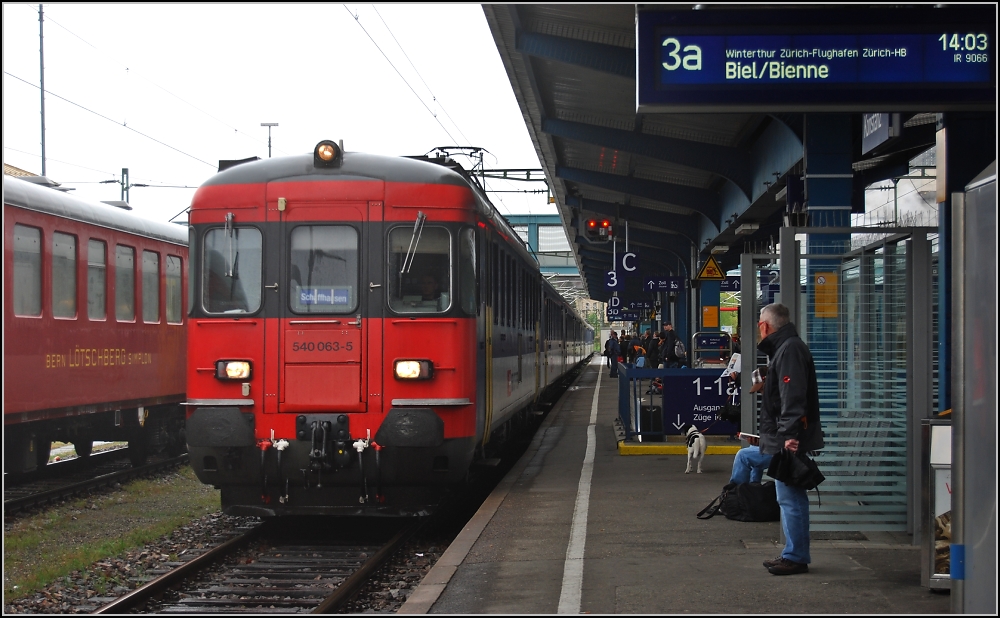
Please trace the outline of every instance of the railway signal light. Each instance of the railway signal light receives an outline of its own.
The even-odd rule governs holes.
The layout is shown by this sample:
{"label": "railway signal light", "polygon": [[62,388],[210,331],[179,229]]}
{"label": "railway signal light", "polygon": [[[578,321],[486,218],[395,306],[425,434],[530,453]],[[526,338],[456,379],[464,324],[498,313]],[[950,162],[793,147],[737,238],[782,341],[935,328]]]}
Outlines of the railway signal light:
{"label": "railway signal light", "polygon": [[584,224],[586,237],[590,242],[608,242],[613,236],[613,228],[609,219],[587,219]]}

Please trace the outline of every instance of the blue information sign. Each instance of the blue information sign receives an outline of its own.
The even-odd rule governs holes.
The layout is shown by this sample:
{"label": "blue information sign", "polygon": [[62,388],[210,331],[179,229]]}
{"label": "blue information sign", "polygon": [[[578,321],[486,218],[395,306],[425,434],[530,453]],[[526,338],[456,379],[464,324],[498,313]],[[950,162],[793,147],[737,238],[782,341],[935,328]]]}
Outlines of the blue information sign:
{"label": "blue information sign", "polygon": [[[665,394],[662,399],[655,395],[651,403],[663,406],[663,430],[668,435],[680,435],[683,424],[692,424],[707,435],[734,435],[738,430],[737,425],[721,419],[721,413],[727,399],[730,395],[729,389],[736,388],[727,377],[721,377],[722,369],[691,369],[645,370],[628,369],[629,376],[660,376]],[[650,395],[646,395],[642,402],[648,405]]]}
{"label": "blue information sign", "polygon": [[662,291],[673,292],[677,292],[683,289],[684,285],[684,277],[645,277],[642,290],[652,292]]}
{"label": "blue information sign", "polygon": [[720,282],[720,291],[725,292],[738,292],[741,288],[740,276],[727,276],[727,278]]}
{"label": "blue information sign", "polygon": [[874,112],[879,107],[893,111],[923,110],[931,104],[937,109],[994,109],[996,89],[995,44],[996,6],[967,5],[937,9],[872,9],[827,7],[811,10],[752,11],[671,11],[641,10],[638,15],[638,111],[706,111],[730,109],[807,110]]}

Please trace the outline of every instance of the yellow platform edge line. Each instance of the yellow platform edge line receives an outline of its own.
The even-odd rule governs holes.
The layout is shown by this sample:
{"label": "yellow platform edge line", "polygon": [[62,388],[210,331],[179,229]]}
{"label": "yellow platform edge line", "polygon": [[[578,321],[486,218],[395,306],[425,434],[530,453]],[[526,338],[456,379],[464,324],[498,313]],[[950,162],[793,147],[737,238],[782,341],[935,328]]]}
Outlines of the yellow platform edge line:
{"label": "yellow platform edge line", "polygon": [[[687,455],[687,449],[685,445],[651,444],[629,443],[622,441],[618,441],[618,447],[619,455]],[[709,445],[706,450],[706,455],[732,455],[737,453],[742,447],[734,445],[732,446],[723,446]]]}

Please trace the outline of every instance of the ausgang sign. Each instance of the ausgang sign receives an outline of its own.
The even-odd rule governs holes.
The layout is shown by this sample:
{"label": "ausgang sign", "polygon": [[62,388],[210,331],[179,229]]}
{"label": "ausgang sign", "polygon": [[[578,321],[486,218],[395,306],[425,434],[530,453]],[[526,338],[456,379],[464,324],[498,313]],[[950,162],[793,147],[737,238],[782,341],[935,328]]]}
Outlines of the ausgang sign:
{"label": "ausgang sign", "polygon": [[823,7],[812,10],[639,10],[637,24],[638,58],[637,112],[734,111],[846,111],[859,112],[982,109],[995,109],[996,92],[995,40],[996,8],[995,4],[934,7],[928,5],[904,9]]}

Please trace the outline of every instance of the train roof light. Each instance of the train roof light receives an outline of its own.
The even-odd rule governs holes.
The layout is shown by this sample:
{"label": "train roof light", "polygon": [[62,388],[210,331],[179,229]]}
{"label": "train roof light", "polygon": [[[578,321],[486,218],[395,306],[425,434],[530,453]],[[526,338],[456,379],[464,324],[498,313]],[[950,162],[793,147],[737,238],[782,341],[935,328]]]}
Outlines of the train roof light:
{"label": "train roof light", "polygon": [[340,166],[342,162],[343,154],[338,144],[330,140],[323,140],[317,144],[314,150],[314,165],[317,167],[331,168]]}

